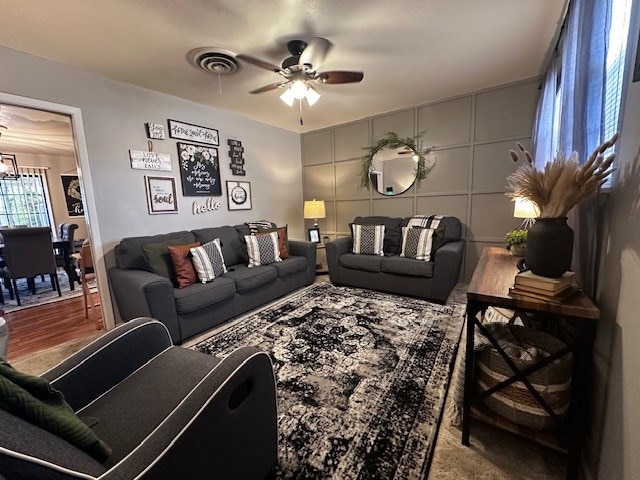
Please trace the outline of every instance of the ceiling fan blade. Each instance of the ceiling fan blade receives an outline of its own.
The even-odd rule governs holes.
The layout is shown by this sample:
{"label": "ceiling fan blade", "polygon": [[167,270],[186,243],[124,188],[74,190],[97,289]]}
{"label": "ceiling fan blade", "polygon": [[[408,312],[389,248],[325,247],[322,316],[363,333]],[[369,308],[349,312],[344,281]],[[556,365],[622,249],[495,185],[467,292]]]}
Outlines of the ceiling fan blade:
{"label": "ceiling fan blade", "polygon": [[326,84],[331,84],[354,83],[360,82],[363,78],[363,72],[349,71],[327,71],[325,72],[319,72],[316,76],[316,81]]}
{"label": "ceiling fan blade", "polygon": [[278,73],[281,69],[276,65],[266,61],[261,60],[251,56],[242,54],[237,54],[236,58],[253,65],[258,67]]}
{"label": "ceiling fan blade", "polygon": [[264,86],[260,88],[250,91],[249,93],[254,94],[256,94],[274,90],[283,86],[289,83],[289,79],[285,81],[278,82],[268,85]]}
{"label": "ceiling fan blade", "polygon": [[298,65],[302,68],[307,65],[314,70],[317,70],[321,65],[333,45],[331,42],[324,38],[320,37],[314,37],[300,55]]}

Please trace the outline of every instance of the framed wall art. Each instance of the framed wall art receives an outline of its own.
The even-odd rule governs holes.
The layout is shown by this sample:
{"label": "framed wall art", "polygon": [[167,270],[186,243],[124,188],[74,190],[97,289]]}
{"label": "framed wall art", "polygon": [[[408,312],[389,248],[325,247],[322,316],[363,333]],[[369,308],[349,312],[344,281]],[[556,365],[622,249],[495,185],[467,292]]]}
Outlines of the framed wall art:
{"label": "framed wall art", "polygon": [[163,124],[149,122],[145,124],[147,136],[150,139],[158,139],[165,140],[165,130]]}
{"label": "framed wall art", "polygon": [[82,194],[78,175],[70,175],[62,174],[61,178],[65,201],[67,208],[67,213],[69,217],[80,217],[84,216],[84,210],[82,198]]}
{"label": "framed wall art", "polygon": [[251,191],[250,182],[226,181],[228,208],[229,211],[240,210],[251,210],[252,208]]}
{"label": "framed wall art", "polygon": [[131,168],[136,169],[150,170],[171,171],[171,159],[169,154],[160,153],[147,151],[129,150]]}
{"label": "framed wall art", "polygon": [[219,168],[218,153],[217,148],[179,142],[177,144],[182,184],[183,196],[222,196]]}
{"label": "framed wall art", "polygon": [[187,140],[216,146],[219,145],[219,141],[218,130],[211,128],[194,125],[174,120],[168,119],[169,135],[172,138]]}
{"label": "framed wall art", "polygon": [[145,176],[147,198],[149,214],[156,214],[177,213],[178,209],[175,178],[171,177]]}

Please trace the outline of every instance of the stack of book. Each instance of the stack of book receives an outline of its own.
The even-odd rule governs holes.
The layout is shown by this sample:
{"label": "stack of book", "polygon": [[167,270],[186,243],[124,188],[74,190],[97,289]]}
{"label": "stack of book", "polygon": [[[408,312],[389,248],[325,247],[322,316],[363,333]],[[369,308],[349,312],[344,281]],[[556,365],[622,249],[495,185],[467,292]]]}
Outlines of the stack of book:
{"label": "stack of book", "polygon": [[574,272],[565,272],[560,278],[553,278],[537,275],[527,270],[517,274],[515,278],[515,283],[513,287],[509,289],[509,293],[515,298],[525,299],[536,299],[548,301],[556,303],[561,303],[565,301],[580,289],[575,282],[575,276]]}

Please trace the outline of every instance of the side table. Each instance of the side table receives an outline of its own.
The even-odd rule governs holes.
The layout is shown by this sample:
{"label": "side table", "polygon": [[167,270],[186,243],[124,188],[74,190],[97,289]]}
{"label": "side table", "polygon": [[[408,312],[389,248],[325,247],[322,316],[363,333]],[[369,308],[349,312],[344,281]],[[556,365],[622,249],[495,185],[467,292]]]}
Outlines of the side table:
{"label": "side table", "polygon": [[[503,248],[491,247],[484,249],[467,291],[467,326],[464,401],[462,428],[462,444],[469,446],[472,406],[481,404],[483,398],[517,381],[522,381],[547,413],[556,419],[557,428],[541,435],[503,419],[494,425],[527,437],[568,454],[567,479],[578,479],[581,454],[585,433],[589,399],[588,377],[591,366],[592,349],[600,311],[584,293],[578,292],[562,304],[533,299],[525,300],[512,298],[508,293],[517,272],[517,259]],[[478,319],[479,312],[483,318],[488,306],[505,308],[534,314],[543,317],[546,322],[553,324],[562,335],[562,339],[568,346],[521,373]],[[571,391],[571,405],[565,421],[560,421],[527,379],[528,375],[570,352],[574,355]],[[475,372],[474,339],[475,327],[481,331],[514,372],[513,376],[479,395],[475,390]]]}
{"label": "side table", "polygon": [[328,264],[326,256],[326,248],[324,243],[317,243],[316,245],[317,251],[316,256],[316,275],[321,274],[328,274]]}

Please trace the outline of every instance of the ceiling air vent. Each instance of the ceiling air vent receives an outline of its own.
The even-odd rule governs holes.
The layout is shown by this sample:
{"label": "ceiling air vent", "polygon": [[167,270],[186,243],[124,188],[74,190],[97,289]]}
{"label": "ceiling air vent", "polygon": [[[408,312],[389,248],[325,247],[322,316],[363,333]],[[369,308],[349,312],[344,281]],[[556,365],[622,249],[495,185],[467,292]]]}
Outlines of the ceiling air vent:
{"label": "ceiling air vent", "polygon": [[191,64],[197,68],[206,72],[221,75],[230,75],[234,74],[240,70],[240,65],[235,58],[235,53],[214,47],[204,47],[193,50],[188,53],[188,59]]}

